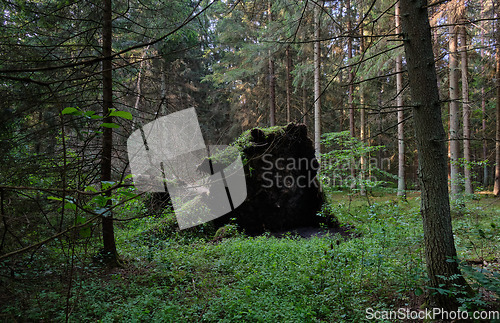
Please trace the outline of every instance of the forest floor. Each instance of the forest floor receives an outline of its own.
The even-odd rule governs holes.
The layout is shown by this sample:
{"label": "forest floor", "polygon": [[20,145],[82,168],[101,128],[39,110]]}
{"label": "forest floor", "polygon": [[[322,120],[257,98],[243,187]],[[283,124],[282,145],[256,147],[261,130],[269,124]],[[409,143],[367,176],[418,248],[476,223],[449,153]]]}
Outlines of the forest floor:
{"label": "forest floor", "polygon": [[[0,286],[4,291],[0,297],[0,320],[93,321],[153,321],[176,322],[220,321],[301,322],[367,322],[367,311],[409,309],[417,311],[423,302],[426,288],[422,225],[419,210],[419,193],[409,193],[405,200],[388,193],[375,193],[368,198],[339,192],[331,195],[325,212],[335,214],[343,227],[333,232],[306,228],[296,234],[283,232],[277,237],[270,233],[251,238],[228,226],[216,234],[208,225],[180,232],[176,229],[175,217],[171,212],[155,217],[146,217],[126,222],[117,222],[116,236],[123,267],[109,270],[92,261],[98,242],[81,244],[72,249],[56,244],[45,247],[25,262],[26,266],[1,268]],[[453,218],[456,245],[462,268],[472,286],[481,293],[478,297],[461,300],[465,309],[490,309],[498,305],[500,286],[500,199],[484,194],[477,194],[454,207]],[[129,215],[138,211],[134,206],[120,210]],[[74,255],[68,262],[68,250]]]}

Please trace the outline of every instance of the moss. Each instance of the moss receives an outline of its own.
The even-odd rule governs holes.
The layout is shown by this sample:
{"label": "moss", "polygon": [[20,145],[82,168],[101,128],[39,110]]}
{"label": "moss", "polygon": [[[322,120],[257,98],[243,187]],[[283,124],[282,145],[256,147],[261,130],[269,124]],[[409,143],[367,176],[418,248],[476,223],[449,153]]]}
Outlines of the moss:
{"label": "moss", "polygon": [[260,128],[258,127],[247,130],[240,135],[231,145],[236,147],[241,151],[251,146],[252,144],[252,140],[251,131],[255,129],[261,130],[265,135],[267,137],[271,134],[284,134],[287,126],[274,126],[272,127]]}
{"label": "moss", "polygon": [[212,152],[210,158],[212,162],[217,164],[228,165],[232,163],[236,158],[239,153],[242,156],[243,164],[246,164],[246,159],[243,151],[253,145],[253,139],[251,134],[252,130],[257,129],[263,132],[267,139],[270,134],[277,134],[281,135],[285,133],[286,126],[272,126],[274,127],[258,128],[254,128],[247,130],[240,135],[234,142],[230,144],[228,148],[216,152]]}

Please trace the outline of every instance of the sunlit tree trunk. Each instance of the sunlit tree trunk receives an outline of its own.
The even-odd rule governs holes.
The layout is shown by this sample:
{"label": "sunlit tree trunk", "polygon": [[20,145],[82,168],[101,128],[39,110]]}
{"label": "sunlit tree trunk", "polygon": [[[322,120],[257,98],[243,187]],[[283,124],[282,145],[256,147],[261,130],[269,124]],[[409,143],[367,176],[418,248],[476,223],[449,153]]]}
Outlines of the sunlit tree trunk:
{"label": "sunlit tree trunk", "polygon": [[461,60],[462,93],[463,119],[463,151],[465,166],[464,164],[465,194],[473,194],[471,174],[470,135],[470,109],[469,96],[468,73],[468,65],[467,42],[467,34],[465,26],[461,26],[460,30]]}
{"label": "sunlit tree trunk", "polygon": [[[456,199],[460,191],[459,174],[459,136],[459,105],[458,107],[459,93],[458,62],[457,55],[457,40],[458,38],[457,25],[449,26],[449,32],[450,36],[449,43],[449,118],[450,122],[449,129],[450,168],[451,192],[451,198]],[[450,14],[450,23],[454,25],[455,19],[451,16],[454,14]]]}
{"label": "sunlit tree trunk", "polygon": [[[405,196],[405,159],[404,152],[405,154],[404,135],[404,126],[403,121],[404,121],[403,98],[402,92],[403,88],[402,71],[402,55],[396,55],[396,92],[397,92],[396,103],[398,111],[397,113],[398,129],[397,133],[398,139],[398,185],[397,196]],[[396,33],[399,34],[401,33],[400,22],[400,6],[398,1],[395,8],[395,17]]]}
{"label": "sunlit tree trunk", "polygon": [[421,211],[423,223],[426,264],[429,281],[429,287],[433,288],[428,295],[429,306],[449,310],[455,310],[459,307],[456,298],[462,295],[436,293],[437,288],[452,290],[454,285],[462,286],[468,291],[468,286],[460,272],[458,264],[455,260],[457,256],[455,247],[451,220],[447,178],[447,163],[445,143],[446,136],[442,122],[441,107],[437,84],[437,79],[432,48],[431,33],[428,17],[426,0],[400,0],[401,14],[401,24],[404,37],[404,42],[410,89],[412,98],[415,135],[417,145],[419,164],[419,174],[421,185]]}
{"label": "sunlit tree trunk", "polygon": [[316,156],[319,158],[321,151],[321,94],[320,73],[321,55],[320,32],[320,11],[321,9],[318,3],[314,9],[315,42],[314,43],[314,116],[315,150]]}
{"label": "sunlit tree trunk", "polygon": [[[112,94],[113,94],[112,85],[112,4],[111,0],[103,0],[104,7],[103,14],[103,48],[102,52],[104,57],[102,64],[103,90],[103,109],[104,123],[113,123],[112,116],[108,116],[113,105]],[[117,254],[114,234],[113,217],[112,210],[102,216],[103,253],[109,265],[116,265],[117,261]],[[103,128],[102,156],[101,161],[101,182],[110,182],[112,178],[111,176],[112,166],[112,146],[113,138],[112,128]],[[107,197],[112,196],[109,190],[106,194]],[[111,206],[111,200],[108,200],[108,207]]]}

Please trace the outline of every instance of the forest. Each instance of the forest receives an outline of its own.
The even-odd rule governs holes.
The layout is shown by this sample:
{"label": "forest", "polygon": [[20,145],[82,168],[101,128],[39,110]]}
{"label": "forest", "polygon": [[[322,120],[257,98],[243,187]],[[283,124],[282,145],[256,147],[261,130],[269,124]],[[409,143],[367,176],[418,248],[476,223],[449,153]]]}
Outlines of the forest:
{"label": "forest", "polygon": [[6,322],[59,321],[140,322],[500,322],[500,1],[494,0],[109,0],[0,0],[0,320]]}

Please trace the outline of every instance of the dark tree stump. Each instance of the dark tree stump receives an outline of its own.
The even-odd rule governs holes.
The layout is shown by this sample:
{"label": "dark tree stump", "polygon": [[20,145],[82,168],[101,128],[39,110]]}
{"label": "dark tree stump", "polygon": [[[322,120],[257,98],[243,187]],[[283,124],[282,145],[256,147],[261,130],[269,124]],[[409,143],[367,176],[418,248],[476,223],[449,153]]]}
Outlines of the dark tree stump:
{"label": "dark tree stump", "polygon": [[[242,144],[242,152],[245,168],[247,191],[247,197],[244,203],[231,212],[213,221],[216,226],[221,226],[227,223],[234,222],[248,234],[260,234],[266,231],[274,232],[309,226],[316,227],[328,220],[317,215],[321,208],[324,201],[316,176],[319,165],[316,159],[312,141],[307,136],[307,127],[302,124],[290,124],[285,127],[278,128],[274,131],[255,129],[251,130],[245,139],[249,141]],[[337,223],[330,220],[330,225]]]}

